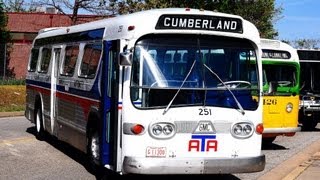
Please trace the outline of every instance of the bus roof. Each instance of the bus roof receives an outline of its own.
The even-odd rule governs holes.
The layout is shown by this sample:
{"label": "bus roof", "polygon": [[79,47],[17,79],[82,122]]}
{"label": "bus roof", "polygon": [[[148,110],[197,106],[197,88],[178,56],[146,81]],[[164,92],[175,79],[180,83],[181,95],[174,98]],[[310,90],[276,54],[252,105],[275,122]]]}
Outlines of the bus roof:
{"label": "bus roof", "polygon": [[[144,34],[161,33],[174,33],[197,34],[202,34],[226,36],[232,37],[245,38],[255,42],[255,43],[259,43],[259,33],[256,27],[250,22],[244,19],[240,16],[222,13],[197,9],[181,8],[166,8],[164,9],[156,9],[138,12],[130,14],[117,16],[115,17],[99,20],[86,23],[67,27],[53,28],[49,30],[40,30],[36,39],[48,37],[68,34],[97,29],[105,28],[104,39],[112,40],[117,39],[129,39],[138,38]],[[229,31],[217,30],[218,28],[214,30],[210,30],[202,28],[184,29],[172,28],[157,28],[157,24],[163,15],[182,17],[192,17],[194,21],[193,25],[197,27],[197,20],[201,21],[200,16],[203,15],[211,19],[214,15],[218,20],[225,21],[224,19],[231,19],[239,22],[242,26],[243,32],[239,33],[234,33],[233,30],[227,29]],[[201,20],[206,22],[209,27],[208,20]]]}
{"label": "bus roof", "polygon": [[297,49],[298,54],[299,56],[300,62],[320,62],[320,49]]}
{"label": "bus roof", "polygon": [[261,38],[260,43],[261,41],[261,46],[263,53],[262,55],[264,56],[267,51],[273,53],[282,53],[289,52],[290,54],[291,55],[287,58],[286,58],[283,56],[282,56],[278,58],[277,56],[269,57],[262,57],[262,59],[274,60],[279,61],[279,60],[288,61],[292,61],[299,62],[299,58],[297,52],[297,50],[288,44],[283,42],[279,40],[277,40]]}

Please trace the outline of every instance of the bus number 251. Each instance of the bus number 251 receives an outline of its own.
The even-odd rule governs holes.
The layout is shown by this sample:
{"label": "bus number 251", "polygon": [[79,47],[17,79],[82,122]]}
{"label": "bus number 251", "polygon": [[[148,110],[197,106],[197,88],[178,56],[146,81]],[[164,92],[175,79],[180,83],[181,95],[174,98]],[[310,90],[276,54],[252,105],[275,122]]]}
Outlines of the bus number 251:
{"label": "bus number 251", "polygon": [[212,109],[200,108],[199,109],[199,115],[212,115],[211,110]]}

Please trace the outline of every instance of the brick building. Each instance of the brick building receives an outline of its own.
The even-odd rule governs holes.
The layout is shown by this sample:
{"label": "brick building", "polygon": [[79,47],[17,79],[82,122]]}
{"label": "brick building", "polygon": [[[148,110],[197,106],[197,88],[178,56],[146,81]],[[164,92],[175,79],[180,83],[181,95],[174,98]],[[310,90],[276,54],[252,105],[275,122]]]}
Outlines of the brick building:
{"label": "brick building", "polygon": [[[13,77],[17,79],[23,79],[26,75],[28,59],[33,39],[35,38],[39,30],[44,28],[53,27],[71,26],[71,20],[68,16],[61,14],[52,14],[46,13],[40,12],[42,13],[8,13],[8,21],[7,28],[9,31],[12,39],[12,43],[6,45],[10,53],[9,58],[9,62],[5,63],[2,58],[0,61],[0,75],[2,78],[5,72],[6,76]],[[78,15],[78,19],[77,24],[88,22],[95,20],[101,19],[101,16],[89,15]],[[3,67],[8,66],[5,68]]]}

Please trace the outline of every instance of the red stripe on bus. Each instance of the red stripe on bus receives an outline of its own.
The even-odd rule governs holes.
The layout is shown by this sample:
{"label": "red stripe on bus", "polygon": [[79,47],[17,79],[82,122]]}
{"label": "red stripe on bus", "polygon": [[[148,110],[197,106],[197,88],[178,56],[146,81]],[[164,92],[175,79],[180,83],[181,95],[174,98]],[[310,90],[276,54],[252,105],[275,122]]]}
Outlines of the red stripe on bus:
{"label": "red stripe on bus", "polygon": [[[88,114],[91,106],[95,106],[99,107],[100,106],[100,102],[82,97],[77,95],[73,95],[68,93],[64,93],[57,91],[56,92],[56,97],[60,98],[59,99],[67,101],[72,103],[77,104],[81,106],[86,117],[87,117]],[[40,93],[50,96],[50,90],[43,88],[40,87],[27,85],[27,89],[32,89]]]}

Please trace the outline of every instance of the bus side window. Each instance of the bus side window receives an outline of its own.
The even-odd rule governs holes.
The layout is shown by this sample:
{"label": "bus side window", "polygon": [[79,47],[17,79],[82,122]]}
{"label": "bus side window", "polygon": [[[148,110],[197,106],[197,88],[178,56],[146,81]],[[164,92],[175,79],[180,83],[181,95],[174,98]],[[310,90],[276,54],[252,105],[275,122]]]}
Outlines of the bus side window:
{"label": "bus side window", "polygon": [[96,72],[99,62],[101,55],[102,49],[102,45],[100,44],[86,44],[84,48],[84,52],[81,65],[80,68],[80,77],[90,78],[94,78],[96,73]]}
{"label": "bus side window", "polygon": [[36,70],[37,64],[39,53],[39,49],[32,49],[31,54],[31,59],[30,59],[28,71],[30,72],[34,72]]}
{"label": "bus side window", "polygon": [[47,73],[51,58],[51,49],[47,48],[43,48],[42,51],[42,53],[40,63],[40,68],[39,72],[43,73]]}
{"label": "bus side window", "polygon": [[75,66],[76,64],[79,51],[79,47],[78,45],[75,45],[71,46],[67,46],[65,52],[65,57],[63,65],[63,69],[61,74],[67,76],[73,76],[74,70],[75,70]]}

